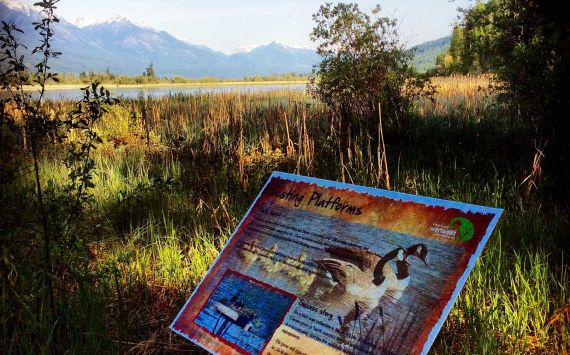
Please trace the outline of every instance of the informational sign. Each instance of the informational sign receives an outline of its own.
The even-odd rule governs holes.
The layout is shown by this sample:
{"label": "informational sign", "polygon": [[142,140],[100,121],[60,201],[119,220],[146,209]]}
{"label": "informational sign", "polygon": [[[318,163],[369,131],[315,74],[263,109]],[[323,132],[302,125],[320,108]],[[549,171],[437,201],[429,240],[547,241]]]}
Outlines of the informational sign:
{"label": "informational sign", "polygon": [[499,218],[503,210],[462,203],[411,195],[277,172],[273,173],[219,256],[171,325],[172,330],[212,353],[223,354],[404,354],[422,354],[427,353]]}

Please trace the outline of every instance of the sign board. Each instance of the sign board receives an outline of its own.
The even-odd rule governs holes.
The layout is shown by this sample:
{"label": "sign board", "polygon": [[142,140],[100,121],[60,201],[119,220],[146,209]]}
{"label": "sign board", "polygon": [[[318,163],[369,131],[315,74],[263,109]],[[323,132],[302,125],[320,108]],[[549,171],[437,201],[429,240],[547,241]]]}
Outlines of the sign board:
{"label": "sign board", "polygon": [[345,353],[368,354],[424,354],[428,351],[499,218],[503,210],[430,198],[276,172],[274,172],[212,266],[171,325],[173,331],[213,353],[224,354],[332,354]]}

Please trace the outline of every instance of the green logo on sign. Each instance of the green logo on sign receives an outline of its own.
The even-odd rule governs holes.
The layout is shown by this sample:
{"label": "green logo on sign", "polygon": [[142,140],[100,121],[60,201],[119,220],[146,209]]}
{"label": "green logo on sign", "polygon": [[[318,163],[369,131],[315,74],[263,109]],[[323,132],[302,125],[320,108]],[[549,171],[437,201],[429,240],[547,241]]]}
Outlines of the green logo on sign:
{"label": "green logo on sign", "polygon": [[454,228],[458,223],[459,225],[458,234],[456,238],[459,241],[468,241],[473,237],[474,233],[474,227],[472,223],[467,219],[463,217],[457,217],[452,219],[449,225],[450,228]]}

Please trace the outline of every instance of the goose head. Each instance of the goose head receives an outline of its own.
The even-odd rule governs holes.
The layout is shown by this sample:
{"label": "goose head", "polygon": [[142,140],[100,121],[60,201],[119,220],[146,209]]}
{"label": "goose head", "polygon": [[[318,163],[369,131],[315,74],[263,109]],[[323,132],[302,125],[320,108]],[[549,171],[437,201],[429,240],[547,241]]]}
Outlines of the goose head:
{"label": "goose head", "polygon": [[428,250],[426,245],[424,244],[417,244],[412,246],[411,246],[405,251],[405,255],[406,254],[404,259],[411,255],[412,256],[414,256],[418,258],[424,262],[426,266],[429,266],[427,259]]}

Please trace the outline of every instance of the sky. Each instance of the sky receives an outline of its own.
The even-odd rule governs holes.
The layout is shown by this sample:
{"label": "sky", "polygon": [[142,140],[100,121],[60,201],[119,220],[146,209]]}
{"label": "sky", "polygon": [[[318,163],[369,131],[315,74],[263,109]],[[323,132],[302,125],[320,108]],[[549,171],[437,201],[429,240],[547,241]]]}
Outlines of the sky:
{"label": "sky", "polygon": [[[57,15],[71,22],[81,19],[90,21],[107,19],[119,15],[127,18],[134,22],[167,32],[179,39],[196,44],[205,45],[215,50],[230,53],[243,50],[274,41],[301,47],[314,47],[309,38],[313,23],[312,16],[325,1],[321,0],[135,0],[128,1],[113,0],[62,0],[58,5]],[[457,17],[457,7],[468,7],[474,1],[466,0],[378,0],[374,1],[356,1],[362,10],[370,11],[379,2],[386,14],[399,20],[402,39],[410,46],[449,35],[453,24]],[[37,0],[22,0],[31,4]]]}

